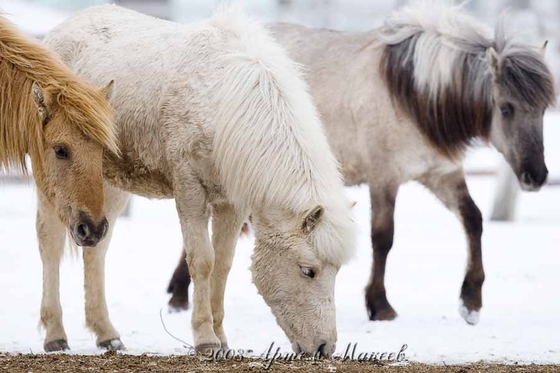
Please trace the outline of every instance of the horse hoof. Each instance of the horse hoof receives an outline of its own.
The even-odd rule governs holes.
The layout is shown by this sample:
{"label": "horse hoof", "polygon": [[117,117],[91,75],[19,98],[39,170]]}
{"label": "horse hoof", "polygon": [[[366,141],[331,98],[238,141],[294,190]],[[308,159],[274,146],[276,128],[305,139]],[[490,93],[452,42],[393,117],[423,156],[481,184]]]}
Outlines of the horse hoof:
{"label": "horse hoof", "polygon": [[370,304],[367,305],[368,314],[370,321],[388,321],[393,320],[398,316],[395,310],[387,303],[385,307],[381,308],[376,308]]}
{"label": "horse hoof", "polygon": [[474,325],[478,324],[480,318],[480,314],[479,310],[469,310],[465,305],[462,301],[459,307],[459,312],[460,314],[466,322],[470,325]]}
{"label": "horse hoof", "polygon": [[204,344],[199,345],[195,348],[199,353],[204,354],[210,354],[210,353],[214,354],[218,351],[222,349],[221,345],[217,344],[210,343],[206,343]]}
{"label": "horse hoof", "polygon": [[51,342],[47,342],[44,344],[44,348],[45,352],[53,352],[70,350],[70,349],[66,340],[62,339],[58,340],[52,341]]}
{"label": "horse hoof", "polygon": [[385,297],[374,302],[366,298],[366,305],[368,313],[369,319],[372,321],[388,321],[393,320],[397,318],[397,314],[393,308],[389,303]]}
{"label": "horse hoof", "polygon": [[221,349],[226,352],[230,350],[228,344],[226,343],[222,343],[221,345]]}
{"label": "horse hoof", "polygon": [[185,311],[189,309],[189,303],[187,299],[179,299],[175,297],[172,297],[168,303],[168,307],[169,313],[177,313]]}
{"label": "horse hoof", "polygon": [[110,351],[115,351],[124,350],[126,349],[124,345],[120,339],[112,339],[102,342],[98,343],[98,347]]}
{"label": "horse hoof", "polygon": [[373,315],[373,318],[370,314],[370,320],[373,321],[390,321],[396,319],[397,315],[397,313],[391,308],[389,309],[385,309],[376,311]]}

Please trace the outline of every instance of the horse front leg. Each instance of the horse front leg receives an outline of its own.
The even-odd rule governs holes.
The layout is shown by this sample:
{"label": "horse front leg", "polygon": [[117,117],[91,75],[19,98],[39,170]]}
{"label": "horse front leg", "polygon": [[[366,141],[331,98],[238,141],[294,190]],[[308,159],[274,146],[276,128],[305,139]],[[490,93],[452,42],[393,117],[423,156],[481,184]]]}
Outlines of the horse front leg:
{"label": "horse front leg", "polygon": [[105,261],[106,253],[110,244],[112,234],[117,218],[126,205],[129,198],[128,194],[105,184],[105,209],[109,226],[107,234],[104,240],[99,243],[96,247],[83,247],[85,308],[86,326],[96,334],[96,346],[109,350],[121,350],[125,348],[120,339],[120,335],[114,327],[110,319],[105,294]]}
{"label": "horse front leg", "polygon": [[215,259],[214,250],[210,241],[208,229],[209,211],[206,193],[197,176],[184,172],[175,180],[176,188],[176,205],[180,220],[188,265],[194,286],[193,301],[192,325],[195,348],[201,352],[220,349],[221,342],[214,332],[211,302],[211,277]]}
{"label": "horse front leg", "polygon": [[459,309],[461,315],[468,324],[475,325],[479,320],[479,313],[482,306],[482,287],[485,277],[482,259],[481,239],[483,228],[482,214],[472,199],[465,181],[463,170],[459,169],[449,174],[428,176],[422,181],[444,204],[448,209],[456,214],[462,222],[468,241],[468,261],[466,273],[461,290],[461,303]]}
{"label": "horse front leg", "polygon": [[393,245],[394,227],[394,214],[395,202],[398,189],[398,184],[394,183],[393,185],[387,185],[379,187],[370,184],[370,190],[372,215],[371,222],[372,226],[371,233],[371,237],[373,249],[373,262],[371,275],[369,283],[366,289],[366,306],[370,320],[392,320],[396,318],[397,314],[387,300],[386,291],[384,282],[387,257]]}
{"label": "horse front leg", "polygon": [[188,289],[191,281],[191,277],[189,271],[186,259],[186,251],[183,247],[181,251],[181,256],[178,264],[169,283],[167,290],[172,296],[168,303],[170,312],[180,312],[189,308]]}
{"label": "horse front leg", "polygon": [[[189,294],[188,289],[191,282],[191,278],[186,259],[186,252],[183,247],[181,251],[181,256],[168,285],[167,292],[172,295],[168,303],[170,312],[179,312],[188,310],[189,306]],[[249,225],[251,222],[251,216],[247,220],[243,225],[241,229],[241,236],[248,235],[250,234],[250,229]]]}
{"label": "horse front leg", "polygon": [[43,269],[43,285],[41,305],[41,323],[46,330],[46,336],[44,342],[44,350],[48,352],[68,350],[69,348],[65,331],[63,326],[62,315],[62,308],[60,303],[59,282],[59,270],[61,259],[63,255],[66,235],[66,228],[60,221],[52,205],[49,204],[41,193],[38,193],[38,208],[36,220],[36,227],[40,253]]}
{"label": "horse front leg", "polygon": [[213,209],[212,229],[213,233],[212,239],[215,255],[215,261],[211,279],[211,301],[214,331],[220,340],[222,349],[227,350],[228,348],[227,339],[223,330],[224,308],[224,297],[227,278],[231,268],[238,236],[248,213],[240,212],[235,209],[232,205],[226,204],[215,205]]}

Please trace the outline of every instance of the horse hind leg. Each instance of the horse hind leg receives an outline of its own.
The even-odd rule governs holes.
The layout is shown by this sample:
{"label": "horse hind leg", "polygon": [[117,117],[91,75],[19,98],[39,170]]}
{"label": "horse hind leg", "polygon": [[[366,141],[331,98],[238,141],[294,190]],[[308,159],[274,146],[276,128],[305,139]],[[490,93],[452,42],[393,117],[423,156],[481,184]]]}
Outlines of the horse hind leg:
{"label": "horse hind leg", "polygon": [[461,289],[459,312],[468,324],[474,325],[478,323],[480,310],[482,306],[482,287],[485,277],[483,266],[482,257],[481,239],[483,227],[482,216],[480,211],[472,199],[467,187],[462,169],[456,171],[449,174],[430,176],[421,182],[430,189],[444,204],[447,208],[458,216],[462,223],[468,239],[468,261],[466,274]]}
{"label": "horse hind leg", "polygon": [[188,289],[191,281],[190,275],[186,259],[186,251],[183,247],[181,257],[168,286],[167,292],[173,295],[172,296],[168,303],[170,312],[180,312],[188,309],[189,307]]}
{"label": "horse hind leg", "polygon": [[59,290],[60,286],[59,268],[64,249],[66,234],[66,230],[64,226],[60,221],[53,208],[46,200],[42,194],[38,193],[38,208],[36,222],[36,227],[40,253],[43,269],[43,286],[41,306],[41,323],[46,330],[46,336],[44,342],[44,350],[48,352],[69,350],[69,348],[65,331],[63,325]]}
{"label": "horse hind leg", "polygon": [[366,289],[366,306],[368,313],[369,319],[373,321],[392,320],[396,318],[397,314],[387,300],[386,291],[384,281],[387,257],[393,245],[394,227],[394,209],[398,186],[387,186],[378,188],[370,184],[370,190],[372,210],[372,226],[371,235],[373,250],[373,262],[371,275],[369,283]]}
{"label": "horse hind leg", "polygon": [[110,242],[115,222],[119,214],[126,206],[129,196],[128,194],[106,185],[105,186],[105,209],[109,226],[108,232],[106,238],[93,248],[89,247],[83,247],[84,275],[85,301],[85,306],[86,326],[95,333],[97,346],[108,350],[121,350],[125,348],[120,339],[120,335],[116,330],[110,320],[108,310],[105,294],[105,258]]}

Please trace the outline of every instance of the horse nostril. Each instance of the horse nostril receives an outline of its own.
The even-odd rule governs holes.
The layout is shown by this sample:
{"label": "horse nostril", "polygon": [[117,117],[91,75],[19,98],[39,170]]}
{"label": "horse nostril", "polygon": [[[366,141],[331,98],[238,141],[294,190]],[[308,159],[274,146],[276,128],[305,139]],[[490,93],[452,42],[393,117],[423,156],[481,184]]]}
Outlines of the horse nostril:
{"label": "horse nostril", "polygon": [[90,230],[87,224],[81,223],[79,223],[76,227],[76,235],[82,240],[84,240],[88,238],[90,234]]}
{"label": "horse nostril", "polygon": [[522,182],[527,185],[531,185],[533,182],[533,178],[531,174],[527,171],[522,173],[521,178]]}

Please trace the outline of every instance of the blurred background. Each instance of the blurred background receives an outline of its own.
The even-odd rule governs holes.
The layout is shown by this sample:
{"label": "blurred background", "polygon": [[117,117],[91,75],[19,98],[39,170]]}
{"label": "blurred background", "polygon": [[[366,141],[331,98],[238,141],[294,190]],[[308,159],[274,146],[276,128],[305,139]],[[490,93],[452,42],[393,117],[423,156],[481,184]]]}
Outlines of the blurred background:
{"label": "blurred background", "polygon": [[[312,26],[348,30],[366,30],[379,25],[392,9],[407,4],[407,0],[230,0],[229,3],[238,3],[251,14],[266,22],[281,21],[302,23]],[[213,9],[224,0],[118,0],[114,1],[96,0],[0,0],[0,8],[31,33],[40,36],[66,16],[82,8],[103,3],[114,3],[162,18],[180,22],[189,22],[210,16]],[[558,36],[560,21],[560,2],[556,0],[472,0],[465,6],[479,18],[492,24],[503,10],[509,9],[515,12],[516,29],[520,31],[531,31],[542,37],[549,37],[553,39]]]}

